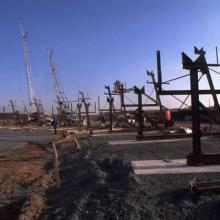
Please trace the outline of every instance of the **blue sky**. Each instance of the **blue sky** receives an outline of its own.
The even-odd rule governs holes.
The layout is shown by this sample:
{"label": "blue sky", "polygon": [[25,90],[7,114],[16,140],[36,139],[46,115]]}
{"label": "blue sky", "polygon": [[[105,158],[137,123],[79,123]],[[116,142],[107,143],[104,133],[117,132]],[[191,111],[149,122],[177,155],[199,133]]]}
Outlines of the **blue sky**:
{"label": "blue sky", "polygon": [[[219,26],[220,14],[220,1],[216,0],[61,0],[0,0],[0,19],[1,34],[0,45],[0,74],[1,78],[0,109],[4,105],[8,108],[8,99],[14,99],[20,107],[23,101],[28,103],[28,99],[21,36],[17,20],[22,19],[25,30],[29,32],[29,48],[32,62],[34,83],[37,95],[42,99],[45,108],[49,111],[51,104],[55,105],[55,95],[45,48],[50,47],[54,52],[56,65],[59,80],[69,100],[75,100],[79,90],[89,92],[90,96],[95,99],[100,95],[104,103],[104,84],[112,85],[116,79],[122,80],[129,86],[146,86],[146,91],[150,92],[152,87],[146,84],[147,79],[146,70],[156,70],[155,50],[160,49],[162,58],[163,79],[169,79],[187,73],[181,67],[181,54],[182,50],[193,57],[193,46],[203,46],[207,52],[207,59],[214,63],[215,53],[215,46],[220,44],[220,30]],[[172,89],[186,89],[189,85],[189,81],[185,79],[164,87]],[[171,97],[163,98],[164,105],[171,107],[176,106],[176,102]],[[219,76],[214,73],[215,87],[220,87]],[[207,86],[204,79],[200,86]],[[207,103],[209,98],[201,98]]]}

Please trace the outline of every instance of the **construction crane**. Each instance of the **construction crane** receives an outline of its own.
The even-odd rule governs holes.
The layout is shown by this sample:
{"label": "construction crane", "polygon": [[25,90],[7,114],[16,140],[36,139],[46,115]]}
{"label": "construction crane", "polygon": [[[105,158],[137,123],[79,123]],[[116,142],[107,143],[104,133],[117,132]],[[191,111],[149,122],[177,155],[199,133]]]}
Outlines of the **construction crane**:
{"label": "construction crane", "polygon": [[48,60],[51,69],[51,73],[54,84],[54,88],[56,93],[57,104],[58,108],[57,106],[58,113],[60,117],[60,120],[64,120],[65,115],[66,115],[71,112],[71,109],[69,107],[69,102],[64,93],[59,82],[57,75],[54,59],[53,55],[53,51],[47,48]]}
{"label": "construction crane", "polygon": [[57,77],[56,69],[54,61],[53,54],[52,50],[51,50],[47,48],[48,56],[48,61],[51,69],[51,73],[54,84],[54,87],[56,94],[57,103],[59,107],[64,106],[65,102],[64,93],[61,87]]}
{"label": "construction crane", "polygon": [[34,87],[33,83],[32,72],[32,68],[30,56],[28,45],[28,32],[25,32],[21,21],[19,21],[20,28],[22,37],[23,48],[24,56],[24,61],[25,65],[27,82],[29,95],[29,99],[30,111],[32,113],[43,114],[43,107],[39,98],[37,98]]}

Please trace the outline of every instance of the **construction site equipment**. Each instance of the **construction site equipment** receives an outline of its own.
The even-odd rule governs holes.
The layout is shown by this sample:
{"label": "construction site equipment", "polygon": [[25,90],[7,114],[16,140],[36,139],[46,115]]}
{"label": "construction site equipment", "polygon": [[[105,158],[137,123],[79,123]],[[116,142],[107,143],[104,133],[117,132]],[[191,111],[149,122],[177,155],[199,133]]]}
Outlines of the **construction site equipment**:
{"label": "construction site equipment", "polygon": [[[84,92],[80,91],[79,94],[78,99],[75,101],[70,101],[71,105],[73,102],[77,102],[77,107],[75,113],[77,110],[76,116],[79,123],[79,129],[83,128],[84,122],[86,122],[86,126],[87,130],[91,129],[91,125],[90,114],[95,113],[96,113],[96,103],[93,104],[93,105],[88,101],[92,99],[88,97],[90,96],[85,97]],[[94,110],[92,111],[89,110],[91,105],[94,107]],[[84,114],[86,117],[86,119],[84,121],[83,116]],[[82,111],[82,107],[84,107],[84,111]]]}
{"label": "construction site equipment", "polygon": [[[114,89],[111,90],[109,86],[105,86],[105,89],[108,91],[103,94],[108,95],[108,97],[118,96],[119,94],[120,98],[120,107],[121,108],[117,109],[115,107],[113,103],[113,112],[117,112],[118,111],[126,113],[124,112],[126,112],[125,101],[124,102],[125,98],[125,93],[127,93],[133,91],[133,88],[125,88],[123,83],[121,81],[117,80],[116,81],[114,84]],[[99,106],[99,111],[109,111],[105,109],[100,109],[100,103]]]}
{"label": "construction site equipment", "polygon": [[137,93],[138,97],[138,104],[124,104],[125,107],[137,107],[137,108],[136,112],[138,113],[137,116],[138,126],[137,135],[137,139],[140,140],[144,138],[143,131],[144,133],[144,115],[146,115],[143,110],[143,107],[149,107],[156,106],[158,105],[154,103],[152,104],[143,104],[142,100],[142,96],[147,93],[145,93],[145,87],[142,87],[141,89],[136,86],[134,86],[133,90],[136,95]]}
{"label": "construction site equipment", "polygon": [[60,122],[63,121],[64,121],[64,117],[65,113],[68,109],[67,102],[68,104],[68,100],[65,98],[64,93],[62,89],[59,81],[57,75],[54,59],[52,50],[51,50],[47,48],[48,56],[48,61],[51,69],[51,73],[54,84],[55,94],[56,92],[57,108]]}
{"label": "construction site equipment", "polygon": [[125,98],[131,102],[132,102],[125,94],[135,91],[133,87],[129,88],[126,88],[125,84],[121,81],[117,80],[116,81],[114,84],[114,90],[112,90],[112,95],[116,96],[120,96],[120,107],[121,119],[119,125],[120,126],[126,126],[127,128],[131,128],[134,126],[129,123],[129,118],[130,120],[129,114],[126,108],[125,99]]}
{"label": "construction site equipment", "polygon": [[[184,53],[182,53],[182,59],[183,69],[186,69],[190,71],[190,90],[166,90],[166,91],[162,89],[162,83],[163,85],[161,73],[162,72],[158,72],[158,79],[161,80],[154,84],[157,85],[158,95],[190,95],[191,97],[192,126],[193,140],[193,153],[187,156],[187,162],[189,165],[208,164],[220,164],[220,154],[202,154],[201,143],[200,112],[201,103],[199,99],[199,95],[204,94],[208,94],[212,95],[214,102],[214,110],[216,117],[216,121],[220,116],[220,109],[217,97],[217,94],[220,94],[220,90],[216,90],[214,87],[209,69],[209,67],[219,67],[218,60],[216,64],[208,64],[205,57],[205,52],[203,48],[199,49],[195,47],[193,52],[199,57],[194,61],[190,58]],[[206,75],[211,90],[203,90],[199,89],[199,76],[200,71],[202,74],[202,76]],[[187,74],[183,77],[188,76]],[[179,77],[175,79],[174,80],[178,79]]]}
{"label": "construction site equipment", "polygon": [[116,80],[116,82],[114,84],[114,91],[113,89],[112,95],[119,95],[120,97],[120,106],[121,112],[126,112],[125,101],[124,102],[125,98],[125,93],[130,93],[128,92],[134,91],[134,88],[125,88],[124,83],[118,80]]}
{"label": "construction site equipment", "polygon": [[116,81],[114,84],[115,84],[114,88],[115,86],[115,94],[119,93],[118,94],[120,95],[120,99],[121,111],[126,111],[126,108],[124,106],[124,93],[125,93],[124,89],[124,85],[121,81],[117,80]]}
{"label": "construction site equipment", "polygon": [[109,104],[109,122],[110,120],[109,128],[110,132],[112,131],[113,127],[113,117],[114,101],[114,97],[112,97],[111,93],[110,88],[109,86],[105,86],[105,87],[108,91],[108,94],[107,101]]}
{"label": "construction site equipment", "polygon": [[[160,105],[161,105],[161,109],[167,109],[160,103],[149,95],[145,93],[145,90],[143,86],[142,90],[135,86],[131,88],[124,88],[124,84],[120,81],[116,80],[114,84],[114,88],[112,91],[109,86],[105,86],[105,89],[108,91],[103,94],[107,95],[107,101],[109,104],[109,108],[108,110],[99,108],[99,110],[104,112],[105,111],[109,112],[109,119],[110,123],[109,126],[109,130],[112,131],[113,121],[113,112],[116,114],[122,113],[125,116],[119,120],[121,123],[121,125],[124,124],[130,127],[133,125],[129,123],[129,117],[132,115],[136,116],[136,117],[138,124],[138,133],[137,138],[138,140],[144,138],[143,134],[144,128],[144,117],[145,117],[150,121],[152,125],[156,123],[149,117],[147,113],[143,111],[143,107],[154,107]],[[138,104],[135,103],[131,100],[125,96],[125,93],[133,92],[138,95]],[[120,109],[115,109],[114,104],[114,97],[112,96],[117,96],[119,95],[120,97]],[[146,103],[142,104],[142,96],[148,97],[146,98],[153,102],[148,104]],[[130,104],[126,104],[124,100],[125,97],[129,100]],[[136,111],[132,110],[128,110],[127,108],[134,108],[137,107]]]}
{"label": "construction site equipment", "polygon": [[[84,113],[86,114],[87,128],[91,127],[90,126],[90,122],[89,113],[93,112],[89,112],[89,108],[90,104],[85,101],[89,98],[85,98],[83,92],[79,92],[80,98],[76,101],[69,101],[65,95],[57,76],[56,68],[54,60],[53,53],[50,49],[47,49],[48,55],[48,59],[51,70],[52,79],[53,79],[56,96],[57,103],[57,107],[59,118],[60,123],[62,122],[65,124],[73,124],[76,122],[80,122],[80,126],[82,123],[82,114]],[[77,102],[77,114],[73,109],[72,103],[73,103]],[[85,112],[81,112],[82,105],[83,104],[85,108]],[[96,113],[96,103],[95,106],[95,112],[93,113]]]}
{"label": "construction site equipment", "polygon": [[43,107],[40,99],[36,96],[35,89],[33,84],[32,69],[31,61],[30,56],[28,44],[28,32],[25,32],[21,21],[20,22],[19,21],[22,38],[23,46],[24,57],[26,73],[27,84],[28,86],[29,98],[30,112],[33,113],[37,113],[38,116],[42,114],[43,114]]}
{"label": "construction site equipment", "polygon": [[[109,112],[109,131],[112,132],[113,130],[113,113],[119,116],[121,113],[123,117],[119,120],[121,124],[125,124],[130,127],[127,117],[127,112],[124,100],[124,93],[126,93],[130,91],[133,91],[133,87],[132,89],[125,89],[123,83],[120,81],[116,80],[116,81],[114,84],[114,89],[112,90],[111,91],[110,86],[105,86],[105,89],[108,91],[103,94],[107,95],[107,103],[109,103],[109,109],[101,109],[100,106],[100,101],[98,96],[98,101],[99,111],[103,113],[104,112]],[[112,96],[118,96],[116,95],[120,95],[120,108],[116,109],[114,105],[114,97]],[[119,123],[117,119],[118,125]]]}
{"label": "construction site equipment", "polygon": [[135,86],[134,89],[134,93],[138,95],[138,120],[139,124],[138,125],[137,138],[140,139],[143,137],[143,130],[144,128],[143,121],[144,123],[143,112],[142,96],[145,92],[145,90],[143,86],[140,90],[139,88]]}
{"label": "construction site equipment", "polygon": [[[155,103],[149,104],[143,104],[142,101],[142,97],[143,95],[148,96],[145,92],[145,87],[142,87],[140,90],[138,87],[134,86],[134,93],[138,95],[138,104],[136,105],[124,105],[127,107],[133,107],[137,106],[138,116],[138,127],[137,136],[137,140],[141,140],[145,139],[143,132],[144,132],[144,116],[151,122],[152,122],[151,118],[143,111],[143,107],[154,107],[158,105],[156,101],[153,102]],[[163,131],[162,132],[163,134]]]}
{"label": "construction site equipment", "polygon": [[84,105],[85,108],[86,118],[87,129],[90,129],[90,124],[92,123],[90,123],[89,108],[90,104],[88,101],[87,103],[83,92],[79,92],[79,93],[81,96],[81,101]]}
{"label": "construction site equipment", "polygon": [[16,105],[14,101],[13,100],[9,100],[9,104],[10,102],[9,106],[11,107],[12,111],[12,113],[15,113],[16,111],[15,107]]}

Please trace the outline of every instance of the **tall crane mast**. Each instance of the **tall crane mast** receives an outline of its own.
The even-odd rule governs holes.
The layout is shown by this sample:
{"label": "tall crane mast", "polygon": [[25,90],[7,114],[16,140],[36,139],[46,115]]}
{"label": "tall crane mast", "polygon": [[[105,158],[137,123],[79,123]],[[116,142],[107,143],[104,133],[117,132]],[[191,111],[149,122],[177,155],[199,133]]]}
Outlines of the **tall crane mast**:
{"label": "tall crane mast", "polygon": [[26,72],[27,85],[28,85],[29,98],[30,112],[32,113],[36,112],[39,113],[43,113],[42,103],[41,105],[40,99],[37,98],[36,95],[33,83],[32,72],[32,68],[30,56],[28,44],[28,32],[25,32],[21,21],[19,21],[20,28],[22,37],[23,48],[24,56],[24,60]]}
{"label": "tall crane mast", "polygon": [[51,73],[54,84],[55,91],[56,93],[56,97],[59,110],[62,111],[66,110],[68,102],[67,98],[64,95],[64,93],[59,82],[58,77],[57,79],[57,74],[54,60],[53,53],[50,49],[47,49],[48,55],[48,61],[51,69]]}

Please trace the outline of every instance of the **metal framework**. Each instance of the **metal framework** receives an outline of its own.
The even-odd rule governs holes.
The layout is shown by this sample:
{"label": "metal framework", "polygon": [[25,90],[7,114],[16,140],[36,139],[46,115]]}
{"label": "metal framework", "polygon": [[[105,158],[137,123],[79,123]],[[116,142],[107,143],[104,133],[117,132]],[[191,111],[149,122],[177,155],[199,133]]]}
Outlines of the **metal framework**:
{"label": "metal framework", "polygon": [[[100,106],[100,101],[98,96],[98,101],[99,111],[102,112],[109,112],[109,131],[112,132],[113,128],[113,113],[120,112],[122,112],[127,118],[127,113],[125,104],[124,99],[124,94],[128,92],[133,91],[133,87],[132,89],[125,89],[123,84],[121,81],[115,80],[117,81],[113,84],[115,85],[113,90],[111,92],[110,86],[105,86],[105,89],[108,91],[103,94],[107,95],[107,102],[109,105],[109,109],[101,109]],[[120,95],[120,108],[118,109],[115,108],[114,103],[114,96],[117,96],[115,95]]]}
{"label": "metal framework", "polygon": [[133,90],[136,95],[137,93],[138,99],[138,104],[127,104],[124,106],[129,107],[137,107],[137,115],[138,125],[137,136],[137,140],[140,140],[144,138],[144,133],[143,135],[144,129],[144,116],[147,116],[148,119],[150,119],[147,115],[143,110],[143,107],[153,107],[157,106],[157,103],[149,104],[143,104],[142,97],[144,94],[146,97],[145,88],[146,87],[142,87],[141,89],[136,86],[135,85]]}
{"label": "metal framework", "polygon": [[60,115],[60,120],[62,120],[63,116],[67,106],[66,107],[67,100],[65,100],[65,98],[64,93],[62,89],[59,81],[57,75],[56,68],[55,64],[52,50],[51,50],[47,48],[48,60],[51,69],[51,73],[54,84],[55,94],[56,92],[57,105],[58,115]]}
{"label": "metal framework", "polygon": [[43,114],[43,108],[40,100],[36,95],[33,83],[32,70],[32,68],[30,56],[28,45],[28,32],[25,32],[21,21],[19,21],[20,28],[22,37],[23,48],[25,65],[27,82],[29,95],[29,101],[30,109],[31,113],[34,113]]}
{"label": "metal framework", "polygon": [[[183,69],[189,70],[190,82],[190,90],[166,90],[166,91],[162,89],[162,76],[161,71],[158,71],[158,82],[155,82],[157,86],[158,94],[161,95],[190,95],[191,97],[192,126],[193,138],[193,151],[187,158],[187,163],[191,165],[204,164],[220,164],[220,154],[203,154],[201,147],[201,140],[200,117],[200,108],[206,109],[206,107],[201,103],[199,99],[199,95],[203,94],[207,94],[212,95],[214,102],[214,111],[218,117],[212,115],[219,120],[220,113],[220,109],[217,97],[217,94],[220,94],[220,90],[216,90],[214,87],[209,69],[210,66],[215,67],[219,67],[218,60],[216,64],[208,64],[205,57],[205,52],[203,48],[199,49],[195,47],[193,52],[199,57],[194,61],[184,53],[182,53],[182,61]],[[210,88],[210,90],[199,90],[199,77],[200,71],[204,75],[206,75]],[[157,63],[160,62],[160,59],[157,59]]]}
{"label": "metal framework", "polygon": [[105,90],[106,88],[108,92],[107,95],[108,93],[107,100],[108,104],[109,102],[109,120],[110,122],[109,127],[110,133],[113,129],[113,109],[115,113],[114,101],[114,97],[112,97],[111,91],[109,86],[105,86]]}
{"label": "metal framework", "polygon": [[[81,96],[81,103],[82,101],[81,107],[83,103],[84,106],[86,115],[87,130],[88,129],[90,129],[91,123],[90,124],[90,119],[89,110],[90,104],[88,101],[87,103],[83,92],[80,91],[79,93]],[[81,116],[81,111],[80,114]]]}
{"label": "metal framework", "polygon": [[[91,98],[87,97],[85,97],[84,92],[80,91],[79,94],[78,100],[76,101],[70,101],[71,103],[73,102],[77,102],[77,106],[76,110],[77,114],[76,115],[79,121],[80,129],[82,128],[83,124],[82,115],[85,115],[86,117],[86,126],[87,130],[91,129],[91,125],[90,114],[92,113],[96,113],[96,103],[94,103],[94,111],[90,111],[89,109],[91,105],[91,103],[87,101],[91,100]],[[82,106],[84,106],[85,111],[82,111]]]}
{"label": "metal framework", "polygon": [[[144,132],[144,117],[145,117],[153,124],[155,124],[155,121],[154,121],[148,116],[146,112],[143,111],[143,107],[151,107],[160,106],[160,111],[168,109],[162,105],[160,99],[159,95],[157,95],[157,100],[156,100],[146,93],[144,87],[140,89],[139,88],[135,86],[131,88],[124,88],[124,84],[120,81],[116,80],[114,84],[114,88],[112,91],[109,86],[105,86],[105,89],[108,91],[103,94],[107,95],[107,102],[109,105],[109,109],[100,109],[100,102],[98,98],[99,107],[99,111],[104,112],[109,112],[109,130],[112,131],[113,129],[113,113],[117,112],[122,113],[127,117],[122,121],[125,123],[131,126],[128,122],[127,113],[130,112],[128,109],[134,107],[138,108],[134,111],[132,111],[136,116],[136,118],[138,122],[137,139],[144,139],[143,130]],[[131,103],[126,105],[125,100],[125,93],[133,92],[138,95],[138,102],[137,104],[127,98]],[[120,107],[119,109],[115,109],[114,102],[114,96],[120,96]],[[144,96],[148,98],[152,103],[150,104],[145,103],[143,104],[142,100],[142,96]],[[163,130],[162,133],[164,133]],[[155,87],[156,89],[156,84]]]}

